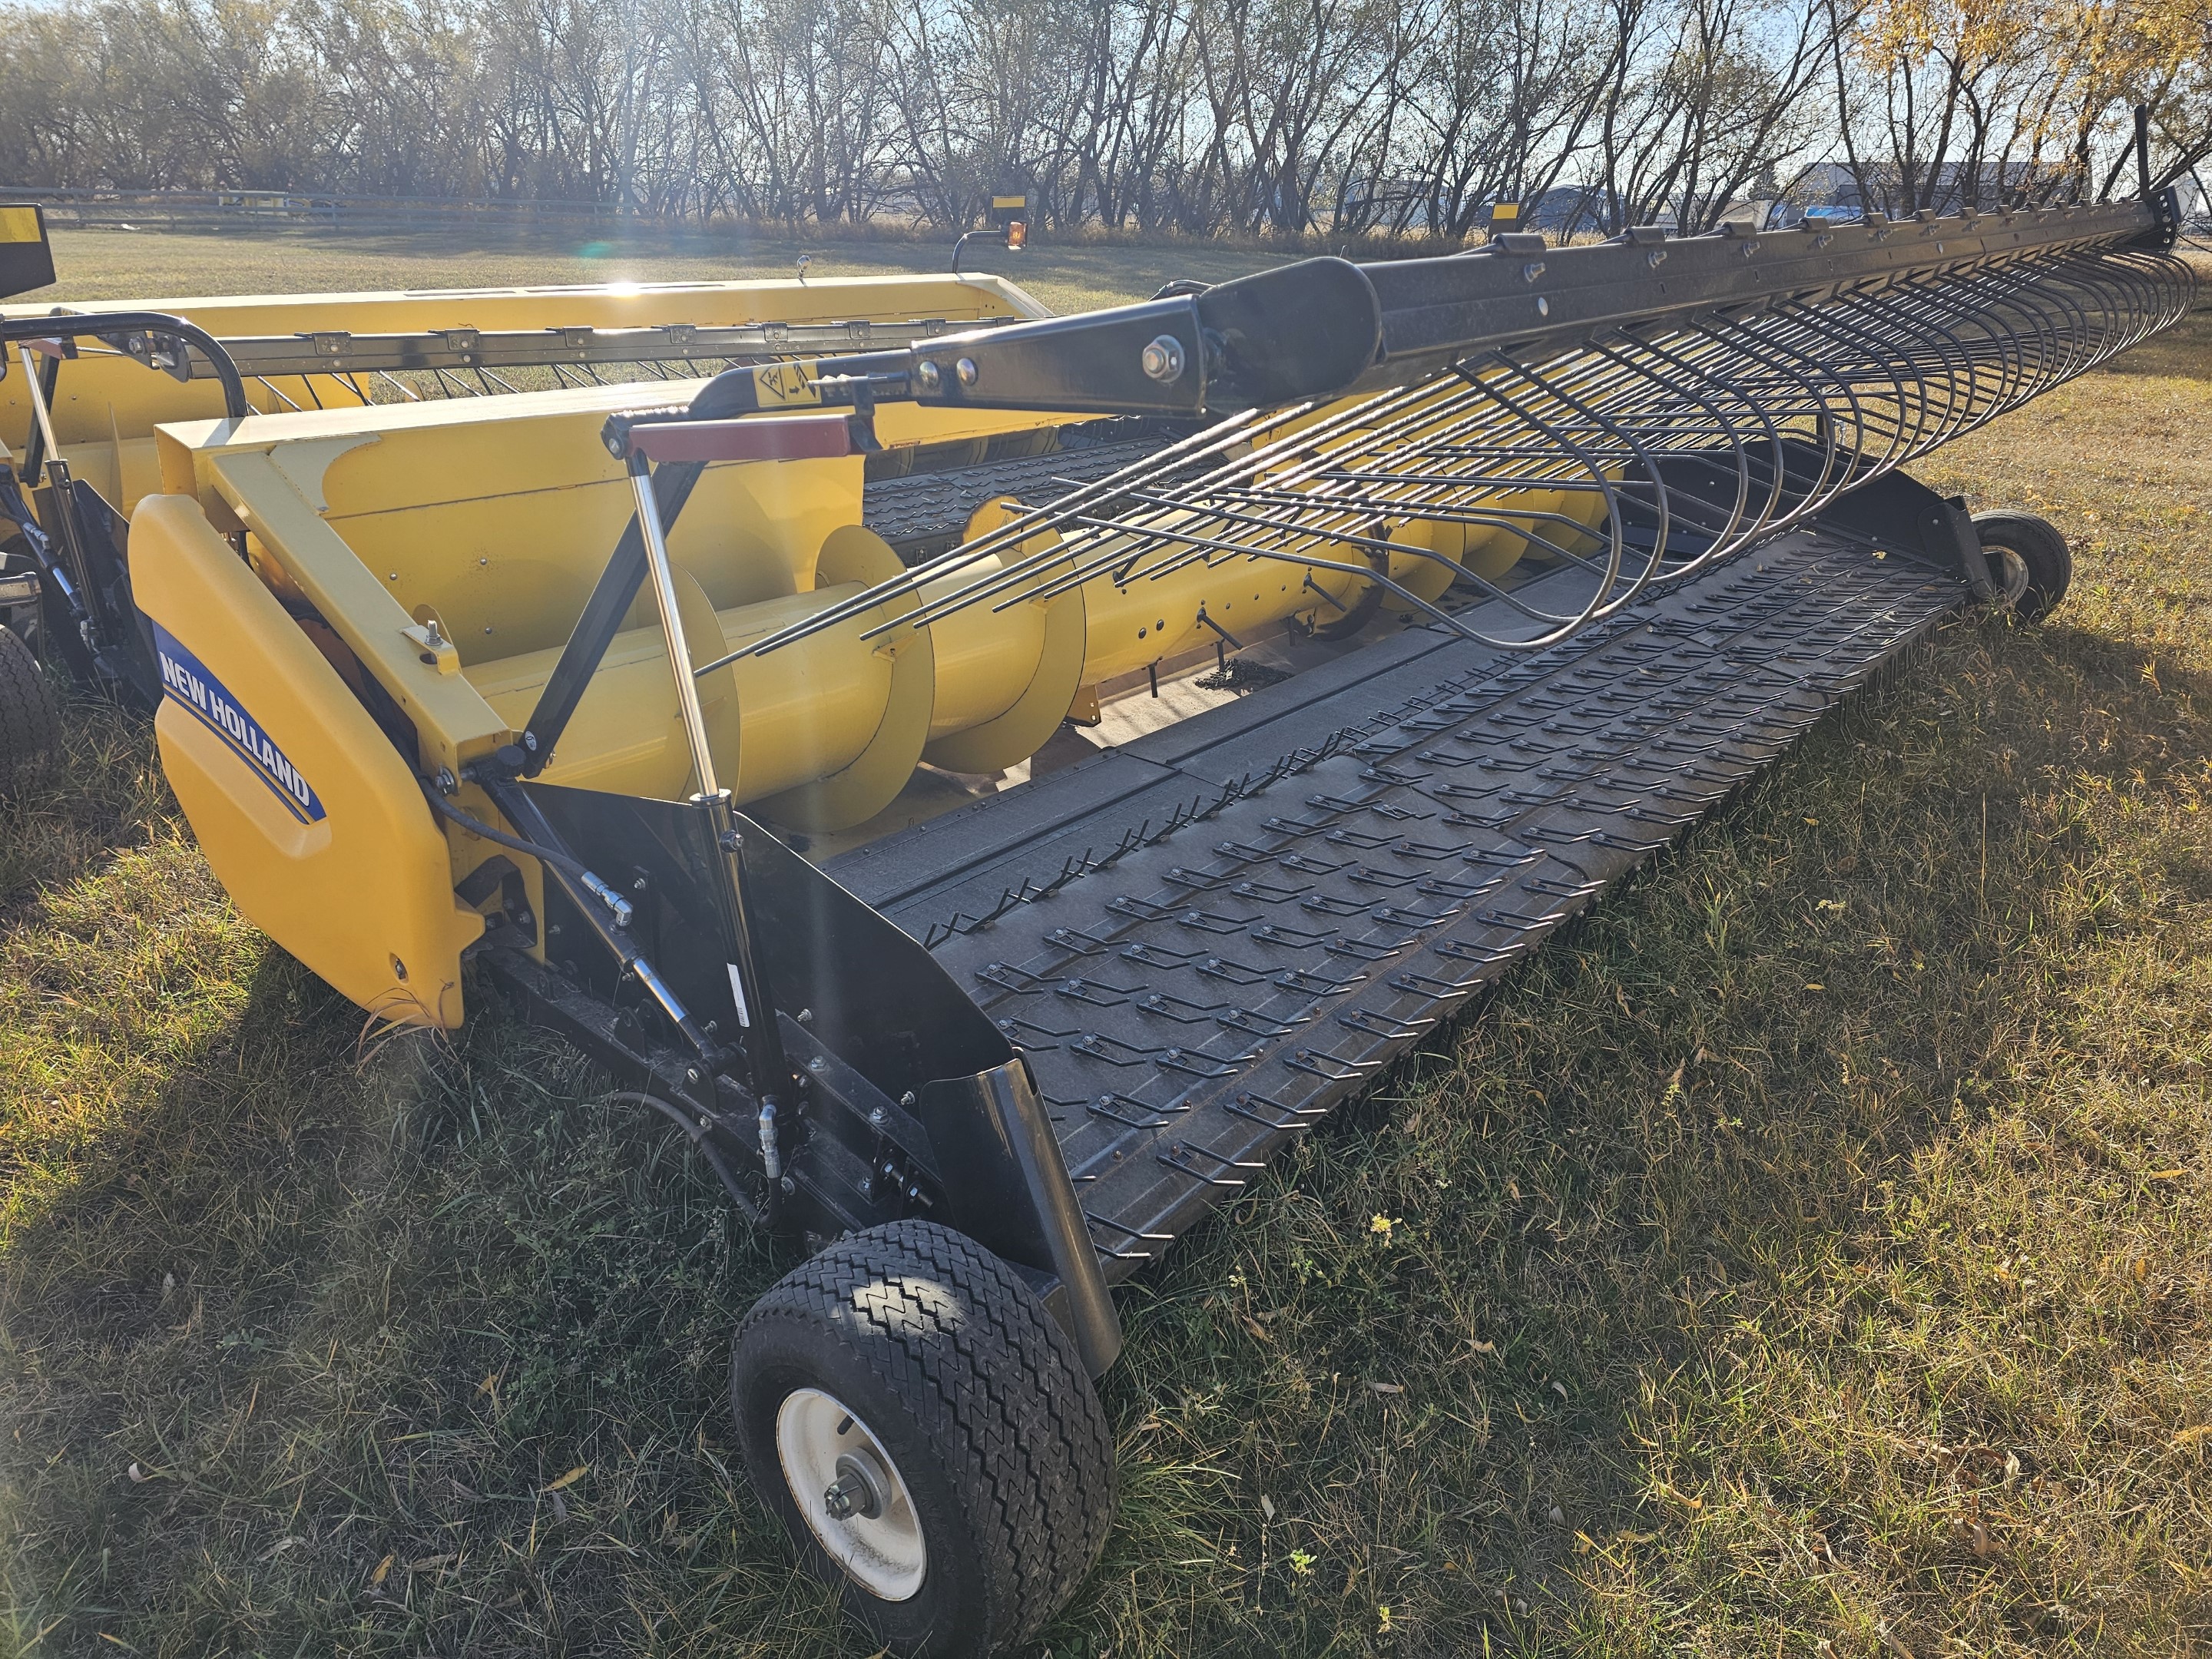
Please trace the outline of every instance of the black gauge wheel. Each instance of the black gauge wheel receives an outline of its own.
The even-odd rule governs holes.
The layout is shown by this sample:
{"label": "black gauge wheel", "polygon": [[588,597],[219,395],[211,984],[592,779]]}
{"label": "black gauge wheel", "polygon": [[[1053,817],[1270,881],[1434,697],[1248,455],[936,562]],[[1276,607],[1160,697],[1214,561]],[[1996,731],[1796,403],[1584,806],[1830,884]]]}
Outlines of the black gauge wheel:
{"label": "black gauge wheel", "polygon": [[2047,520],[2029,514],[2002,511],[1976,514],[1972,519],[2003,604],[2024,622],[2040,622],[2062,602],[2070,584],[2073,561],[2063,535]]}
{"label": "black gauge wheel", "polygon": [[933,1224],[908,1220],[869,1230],[834,1243],[763,1295],[733,1339],[731,1401],[751,1481],[816,1573],[841,1588],[845,1607],[890,1652],[909,1658],[977,1655],[1031,1638],[1068,1600],[1102,1550],[1115,1504],[1111,1429],[1073,1341],[1012,1268],[963,1236]]}

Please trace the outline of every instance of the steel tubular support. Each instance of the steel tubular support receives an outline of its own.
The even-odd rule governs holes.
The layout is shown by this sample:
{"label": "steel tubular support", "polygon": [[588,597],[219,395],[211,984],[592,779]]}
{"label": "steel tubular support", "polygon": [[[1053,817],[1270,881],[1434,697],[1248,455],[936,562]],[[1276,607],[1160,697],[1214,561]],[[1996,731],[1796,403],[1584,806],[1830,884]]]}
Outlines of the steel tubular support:
{"label": "steel tubular support", "polygon": [[731,793],[716,781],[709,743],[679,611],[674,577],[653,482],[651,464],[643,453],[634,449],[626,460],[649,580],[654,591],[683,721],[699,787],[690,803],[710,820],[713,842],[721,852],[718,894],[725,936],[731,946],[730,983],[745,1043],[750,1083],[763,1106],[763,1125],[773,1122],[772,1108],[789,1096],[791,1077],[776,1023],[775,1002],[752,936],[742,836],[736,825]]}

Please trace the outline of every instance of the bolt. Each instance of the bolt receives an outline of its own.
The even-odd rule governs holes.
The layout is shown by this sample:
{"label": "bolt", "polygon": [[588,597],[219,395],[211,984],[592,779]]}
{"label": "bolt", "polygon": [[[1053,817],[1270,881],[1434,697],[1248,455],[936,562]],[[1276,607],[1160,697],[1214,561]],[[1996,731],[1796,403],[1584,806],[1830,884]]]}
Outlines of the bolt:
{"label": "bolt", "polygon": [[1527,262],[1522,268],[1522,273],[1524,282],[1534,283],[1545,273],[1546,264],[1542,260]]}
{"label": "bolt", "polygon": [[802,1007],[797,1017],[798,1023],[804,1026],[811,1024],[814,1016],[811,1007]]}
{"label": "bolt", "polygon": [[1547,317],[1550,309],[1547,298],[1539,295],[1536,301],[1536,308],[1539,317]]}
{"label": "bolt", "polygon": [[1154,338],[1143,348],[1140,354],[1140,368],[1147,377],[1162,383],[1170,383],[1182,377],[1186,363],[1185,353],[1181,342],[1171,336],[1164,334]]}
{"label": "bolt", "polygon": [[885,1114],[880,1106],[870,1110],[869,1120],[872,1124],[881,1125],[885,1120]]}
{"label": "bolt", "polygon": [[972,358],[963,356],[956,362],[955,373],[961,385],[966,387],[974,387],[980,378],[980,371],[976,363]]}
{"label": "bolt", "polygon": [[912,1109],[916,1103],[916,1095],[910,1091],[903,1093],[900,1098],[899,1103],[903,1107]]}
{"label": "bolt", "polygon": [[781,1178],[781,1190],[787,1194],[795,1193],[795,1180],[791,1176],[787,1175]]}
{"label": "bolt", "polygon": [[633,891],[642,893],[647,890],[647,884],[646,878],[641,876],[633,882]]}
{"label": "bolt", "polygon": [[824,1069],[824,1061],[821,1056],[815,1056],[808,1060],[808,1067],[810,1071],[818,1073]]}
{"label": "bolt", "polygon": [[943,375],[940,368],[933,360],[924,360],[915,368],[915,378],[921,390],[926,394],[934,394],[941,389]]}
{"label": "bolt", "polygon": [[1667,259],[1668,254],[1667,251],[1662,249],[1655,249],[1647,253],[1647,266],[1655,270]]}

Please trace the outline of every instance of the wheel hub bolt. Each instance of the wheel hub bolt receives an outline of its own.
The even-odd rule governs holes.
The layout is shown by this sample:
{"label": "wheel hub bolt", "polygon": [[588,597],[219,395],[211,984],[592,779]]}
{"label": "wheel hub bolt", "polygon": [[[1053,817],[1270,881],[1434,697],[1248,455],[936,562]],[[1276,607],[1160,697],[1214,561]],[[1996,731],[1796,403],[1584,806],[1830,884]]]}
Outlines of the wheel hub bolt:
{"label": "wheel hub bolt", "polygon": [[829,1515],[834,1519],[876,1518],[882,1514],[882,1498],[871,1472],[860,1457],[850,1453],[840,1455],[836,1465],[838,1479],[823,1492],[824,1506]]}

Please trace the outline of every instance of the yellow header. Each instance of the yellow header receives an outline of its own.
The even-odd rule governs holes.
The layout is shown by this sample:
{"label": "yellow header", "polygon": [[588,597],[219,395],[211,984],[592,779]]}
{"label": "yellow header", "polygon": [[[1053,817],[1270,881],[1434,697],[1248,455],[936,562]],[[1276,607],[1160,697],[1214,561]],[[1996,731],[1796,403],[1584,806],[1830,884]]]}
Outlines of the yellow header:
{"label": "yellow header", "polygon": [[1027,198],[1022,195],[1010,196],[994,196],[992,206],[995,210],[1018,210],[1026,206]]}
{"label": "yellow header", "polygon": [[38,209],[30,205],[0,205],[0,244],[38,243],[42,240]]}
{"label": "yellow header", "polygon": [[1491,216],[1492,222],[1517,220],[1519,213],[1519,204],[1513,203],[1498,203],[1492,205]]}

